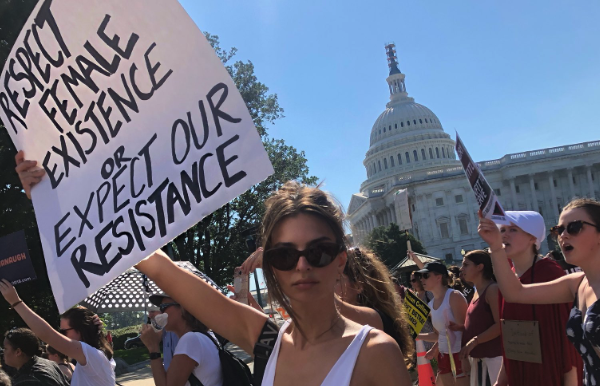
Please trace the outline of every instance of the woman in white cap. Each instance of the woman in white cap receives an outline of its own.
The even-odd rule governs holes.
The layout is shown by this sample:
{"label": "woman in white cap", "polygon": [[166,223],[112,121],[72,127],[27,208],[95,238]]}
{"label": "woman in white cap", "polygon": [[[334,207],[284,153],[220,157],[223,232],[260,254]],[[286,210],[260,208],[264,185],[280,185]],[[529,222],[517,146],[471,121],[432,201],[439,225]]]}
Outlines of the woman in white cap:
{"label": "woman in white cap", "polygon": [[449,273],[445,265],[440,262],[429,262],[419,271],[424,289],[432,292],[434,297],[428,304],[431,310],[430,316],[433,324],[434,332],[420,333],[417,338],[425,341],[438,343],[439,354],[437,358],[438,364],[437,384],[441,380],[444,386],[467,386],[469,381],[461,365],[460,358],[462,331],[452,331],[447,327],[452,323],[459,326],[464,325],[468,305],[465,298],[460,292],[449,288]]}
{"label": "woman in white cap", "polygon": [[[494,270],[501,291],[499,295],[500,315],[503,325],[502,331],[504,336],[503,365],[496,385],[524,386],[537,385],[561,386],[582,385],[582,363],[573,346],[564,334],[571,304],[569,300],[548,296],[543,305],[534,305],[535,302],[513,295],[513,288],[522,287],[522,284],[542,283],[551,281],[564,276],[564,272],[556,262],[539,256],[539,250],[546,234],[546,229],[543,218],[539,213],[531,211],[507,211],[506,216],[511,225],[497,225],[490,220],[480,218],[479,234],[490,247]],[[540,354],[529,361],[517,360],[507,342],[511,325],[522,331],[526,329],[539,332],[539,346],[535,347]],[[508,263],[509,258],[512,262],[512,271]],[[514,321],[521,321],[517,326]]]}

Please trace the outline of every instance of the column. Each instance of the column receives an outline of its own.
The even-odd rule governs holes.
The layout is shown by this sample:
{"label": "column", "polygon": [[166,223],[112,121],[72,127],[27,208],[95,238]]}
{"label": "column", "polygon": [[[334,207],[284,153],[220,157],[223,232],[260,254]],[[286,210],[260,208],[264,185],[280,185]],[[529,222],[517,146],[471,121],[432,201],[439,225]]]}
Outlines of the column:
{"label": "column", "polygon": [[371,216],[372,226],[374,228],[379,226],[379,222],[375,213],[374,212]]}
{"label": "column", "polygon": [[397,224],[398,224],[398,220],[397,219],[395,210],[395,206],[394,204],[390,204],[390,209],[392,216],[392,221]]}
{"label": "column", "polygon": [[568,178],[570,193],[570,199],[572,199],[575,197],[575,193],[573,181],[573,168],[567,168]]}
{"label": "column", "polygon": [[519,209],[516,193],[516,189],[515,182],[514,178],[511,178],[509,182],[510,182],[511,194],[513,210],[518,211]]}
{"label": "column", "polygon": [[586,165],[586,170],[589,188],[589,198],[595,199],[595,194],[593,181],[592,176],[591,165],[587,166]]}
{"label": "column", "polygon": [[452,191],[444,191],[444,198],[445,206],[447,207],[447,211],[449,219],[449,231],[451,240],[456,241],[460,238],[460,230],[457,223],[455,225],[456,216],[453,210],[455,206],[451,203],[450,199],[453,195]]}
{"label": "column", "polygon": [[537,197],[535,187],[534,174],[529,174],[530,188],[532,193],[533,209],[531,210],[538,212],[539,212],[539,209]]}
{"label": "column", "polygon": [[428,195],[424,194],[424,198],[427,208],[428,214],[429,212],[430,225],[430,229],[433,241],[434,240],[440,240],[439,233],[436,228],[437,228],[437,222],[431,207],[431,204],[430,199]]}
{"label": "column", "polygon": [[555,218],[557,222],[559,217],[558,205],[555,193],[554,185],[554,181],[552,173],[549,173],[549,180],[551,196],[552,201],[553,211]]}

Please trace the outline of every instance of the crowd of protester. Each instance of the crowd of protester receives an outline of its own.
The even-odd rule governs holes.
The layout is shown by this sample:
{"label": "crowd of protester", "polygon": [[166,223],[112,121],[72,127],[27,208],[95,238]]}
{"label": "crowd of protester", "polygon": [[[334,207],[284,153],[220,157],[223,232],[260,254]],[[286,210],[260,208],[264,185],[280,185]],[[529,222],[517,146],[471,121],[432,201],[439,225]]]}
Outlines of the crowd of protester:
{"label": "crowd of protester", "polygon": [[[541,256],[539,252],[546,235],[545,221],[539,213],[530,211],[505,212],[508,225],[500,225],[480,216],[479,234],[490,249],[465,252],[461,267],[448,267],[439,260],[424,263],[410,250],[408,256],[418,268],[410,274],[410,289],[402,287],[376,255],[367,249],[350,246],[345,236],[343,211],[330,195],[318,188],[288,181],[266,201],[261,231],[261,246],[240,268],[245,275],[262,267],[271,300],[283,308],[290,319],[278,326],[255,301],[251,307],[223,295],[203,280],[177,267],[160,249],[135,266],[165,292],[151,296],[150,323],[142,327],[141,338],[149,352],[155,385],[225,385],[225,363],[220,355],[226,339],[254,356],[254,385],[321,385],[325,386],[384,385],[411,385],[408,369],[414,360],[414,347],[402,302],[408,290],[430,307],[430,316],[416,338],[426,342],[426,358],[437,359],[437,385],[560,386],[596,385],[600,378],[600,323],[596,292],[600,290],[600,202],[590,199],[575,199],[563,209],[558,224],[551,231],[563,253]],[[28,307],[5,279],[0,282],[1,295],[29,327],[10,330],[5,335],[0,385],[115,385],[113,351],[97,315],[82,307],[72,308],[61,316],[58,331]],[[535,360],[517,359],[507,351],[504,326],[516,323],[540,337]],[[17,170],[26,193],[43,177],[34,161],[26,161],[19,152]],[[45,344],[47,359],[42,358],[42,340]]]}

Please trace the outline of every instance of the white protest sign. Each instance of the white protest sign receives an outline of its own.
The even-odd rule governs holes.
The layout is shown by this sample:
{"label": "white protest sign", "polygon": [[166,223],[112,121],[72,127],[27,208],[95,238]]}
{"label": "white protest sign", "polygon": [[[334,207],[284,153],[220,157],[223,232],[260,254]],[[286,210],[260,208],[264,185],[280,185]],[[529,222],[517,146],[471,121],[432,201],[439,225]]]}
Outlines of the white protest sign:
{"label": "white protest sign", "polygon": [[494,192],[476,163],[473,161],[457,133],[456,134],[456,142],[455,149],[474,193],[480,209],[484,217],[492,220],[498,224],[510,225],[510,222],[506,219],[504,211]]}
{"label": "white protest sign", "polygon": [[408,200],[408,193],[406,189],[401,189],[394,194],[394,204],[398,226],[399,226],[400,230],[405,230],[412,229],[412,221],[410,216],[410,212]]}
{"label": "white protest sign", "polygon": [[273,169],[244,102],[226,70],[201,32],[176,0],[89,0],[83,1],[41,0],[23,28],[0,75],[0,116],[17,148],[25,151],[26,158],[37,160],[48,175],[31,191],[49,276],[58,308],[62,312],[86,297],[212,212],[270,175]]}

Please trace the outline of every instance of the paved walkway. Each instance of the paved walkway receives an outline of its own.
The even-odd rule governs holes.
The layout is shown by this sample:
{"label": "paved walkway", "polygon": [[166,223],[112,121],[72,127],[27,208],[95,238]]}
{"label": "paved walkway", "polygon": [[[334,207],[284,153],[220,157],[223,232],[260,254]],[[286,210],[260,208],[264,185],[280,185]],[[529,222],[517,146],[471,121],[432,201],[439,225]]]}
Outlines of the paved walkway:
{"label": "paved walkway", "polygon": [[[154,386],[149,360],[143,363],[145,364],[140,364],[141,368],[117,377],[117,384],[124,386]],[[228,343],[227,349],[233,353],[239,358],[246,362],[251,371],[253,372],[253,364],[251,356],[238,347]]]}

